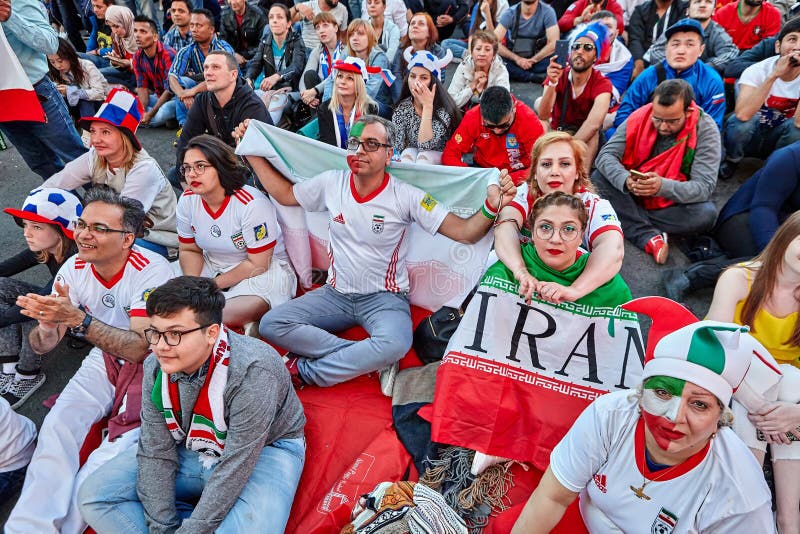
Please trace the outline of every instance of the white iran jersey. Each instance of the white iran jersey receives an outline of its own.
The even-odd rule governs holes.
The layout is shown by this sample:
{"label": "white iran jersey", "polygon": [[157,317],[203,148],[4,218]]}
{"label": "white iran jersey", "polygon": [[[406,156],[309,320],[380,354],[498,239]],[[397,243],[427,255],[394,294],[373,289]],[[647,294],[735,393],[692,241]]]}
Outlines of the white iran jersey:
{"label": "white iran jersey", "polygon": [[[580,189],[573,194],[581,199],[589,215],[582,242],[583,247],[591,252],[593,242],[598,236],[607,231],[618,231],[622,234],[621,224],[610,202],[585,189]],[[519,211],[525,225],[532,208],[534,200],[531,196],[528,184],[524,183],[517,187],[517,192],[513,200],[509,203],[509,207],[513,207]]]}
{"label": "white iran jersey", "polygon": [[[551,453],[551,469],[555,477],[565,488],[580,494],[580,511],[587,528],[592,533],[622,532],[663,534],[756,532],[761,534],[775,532],[771,503],[771,496],[760,467],[752,454],[730,428],[721,428],[708,446],[669,472],[648,470],[644,454],[644,424],[631,391],[617,391],[598,397],[581,415],[567,434]],[[646,477],[650,481],[642,490],[650,499],[638,498],[630,486],[639,489]]]}
{"label": "white iran jersey", "polygon": [[293,192],[298,203],[309,212],[330,211],[329,227],[330,234],[329,251],[330,263],[328,283],[340,292],[366,294],[382,291],[409,292],[409,280],[406,266],[411,222],[415,222],[431,235],[435,234],[448,212],[435,199],[418,188],[396,179],[387,173],[382,184],[375,192],[363,198],[358,195],[351,173],[347,171],[326,171],[309,180],[294,185]]}
{"label": "white iran jersey", "polygon": [[187,243],[195,243],[203,252],[204,257],[217,273],[226,272],[234,268],[247,258],[247,254],[256,254],[271,249],[276,258],[288,261],[274,207],[267,197],[255,188],[247,185],[226,197],[221,207],[214,213],[200,196],[187,189],[178,201],[177,212],[177,229],[180,242]]}
{"label": "white iran jersey", "polygon": [[146,317],[146,299],[154,289],[173,277],[173,271],[166,259],[154,252],[133,246],[124,267],[110,280],[103,279],[96,272],[93,265],[81,259],[76,255],[67,260],[56,275],[55,282],[68,285],[71,302],[77,307],[82,307],[89,315],[110,326],[124,330],[129,330],[131,317]]}

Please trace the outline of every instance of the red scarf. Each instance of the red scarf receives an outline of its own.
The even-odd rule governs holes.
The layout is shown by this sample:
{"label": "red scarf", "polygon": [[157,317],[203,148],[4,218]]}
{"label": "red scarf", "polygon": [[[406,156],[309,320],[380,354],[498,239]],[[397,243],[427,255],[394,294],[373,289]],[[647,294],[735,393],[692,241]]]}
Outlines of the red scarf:
{"label": "red scarf", "polygon": [[[697,125],[702,112],[693,101],[686,113],[685,125],[677,135],[675,143],[667,150],[651,158],[650,155],[658,137],[658,132],[652,120],[652,103],[637,110],[628,117],[626,129],[626,145],[621,164],[627,169],[633,169],[643,172],[654,172],[663,178],[685,182],[690,171],[697,142]],[[654,196],[639,199],[642,205],[649,210],[661,209],[673,205],[674,201],[661,197]]]}
{"label": "red scarf", "polygon": [[[128,362],[120,363],[113,355],[103,352],[103,356],[108,380],[115,387],[114,398],[108,421],[108,437],[110,442],[129,430],[140,426],[140,418],[142,394],[142,384],[143,370],[142,363],[135,364]],[[119,412],[126,399],[125,411]]]}

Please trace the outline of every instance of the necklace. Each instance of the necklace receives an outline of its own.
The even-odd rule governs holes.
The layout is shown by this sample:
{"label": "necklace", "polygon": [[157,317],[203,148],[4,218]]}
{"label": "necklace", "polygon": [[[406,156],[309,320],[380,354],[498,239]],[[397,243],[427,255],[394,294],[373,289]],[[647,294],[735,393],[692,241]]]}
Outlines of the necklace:
{"label": "necklace", "polygon": [[[661,471],[658,476],[648,480],[646,476],[643,475],[643,484],[638,488],[632,485],[629,486],[630,490],[635,494],[637,498],[647,501],[651,500],[651,497],[644,492],[645,487],[651,482],[653,482],[665,476],[673,470],[681,465],[680,463]],[[645,456],[646,452],[646,447],[643,443],[642,448],[642,461],[641,465],[646,467],[647,464]]]}

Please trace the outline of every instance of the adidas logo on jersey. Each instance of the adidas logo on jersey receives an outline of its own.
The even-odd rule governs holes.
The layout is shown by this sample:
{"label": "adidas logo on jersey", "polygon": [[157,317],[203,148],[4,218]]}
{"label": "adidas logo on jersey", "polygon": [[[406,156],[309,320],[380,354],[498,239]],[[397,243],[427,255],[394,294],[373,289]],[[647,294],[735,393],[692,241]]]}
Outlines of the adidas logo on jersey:
{"label": "adidas logo on jersey", "polygon": [[345,221],[341,212],[338,216],[334,217],[333,222],[339,223],[341,224],[345,224]]}
{"label": "adidas logo on jersey", "polygon": [[603,493],[607,493],[606,480],[606,474],[595,474],[593,478],[594,481],[599,490]]}

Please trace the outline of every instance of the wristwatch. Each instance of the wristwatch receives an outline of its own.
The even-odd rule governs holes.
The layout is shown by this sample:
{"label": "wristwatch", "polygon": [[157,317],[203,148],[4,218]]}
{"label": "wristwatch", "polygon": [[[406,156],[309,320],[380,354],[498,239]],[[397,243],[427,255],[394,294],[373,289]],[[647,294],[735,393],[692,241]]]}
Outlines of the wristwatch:
{"label": "wristwatch", "polygon": [[74,337],[82,339],[85,337],[88,328],[92,320],[92,316],[84,312],[85,316],[83,320],[79,325],[72,327],[68,329],[70,334]]}

